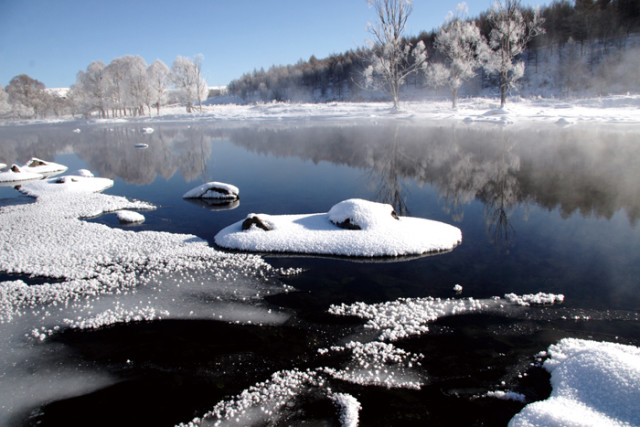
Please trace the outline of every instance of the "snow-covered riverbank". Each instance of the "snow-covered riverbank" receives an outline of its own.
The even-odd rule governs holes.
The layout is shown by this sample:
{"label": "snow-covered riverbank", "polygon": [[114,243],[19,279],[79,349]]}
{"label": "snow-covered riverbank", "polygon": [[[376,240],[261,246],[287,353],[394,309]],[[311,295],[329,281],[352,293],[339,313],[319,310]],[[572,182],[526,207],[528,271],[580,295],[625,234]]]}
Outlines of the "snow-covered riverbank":
{"label": "snow-covered riverbank", "polygon": [[[380,102],[283,103],[249,104],[244,105],[230,104],[216,104],[214,97],[199,111],[188,113],[183,105],[165,106],[158,115],[108,119],[88,119],[92,123],[154,122],[195,121],[228,121],[301,119],[334,120],[377,119],[431,120],[436,121],[444,120],[506,124],[524,122],[556,123],[562,126],[585,122],[604,123],[640,123],[640,94],[601,97],[568,99],[564,98],[531,98],[511,97],[504,110],[499,108],[499,100],[494,98],[464,98],[459,100],[457,109],[452,109],[450,100],[445,97],[437,99],[401,102],[400,111],[392,112],[390,103]],[[4,125],[15,123],[23,124],[54,123],[71,121],[86,122],[87,120],[68,116],[40,120],[0,121]]]}

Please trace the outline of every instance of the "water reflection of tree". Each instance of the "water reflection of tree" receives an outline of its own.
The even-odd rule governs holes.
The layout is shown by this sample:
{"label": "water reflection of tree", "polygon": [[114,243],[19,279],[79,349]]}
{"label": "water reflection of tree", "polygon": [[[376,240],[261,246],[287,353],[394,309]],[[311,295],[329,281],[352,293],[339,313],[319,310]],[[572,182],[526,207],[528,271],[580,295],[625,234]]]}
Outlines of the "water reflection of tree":
{"label": "water reflection of tree", "polygon": [[393,134],[388,144],[384,144],[386,149],[381,153],[381,157],[376,164],[370,171],[369,175],[373,180],[377,180],[377,186],[376,201],[392,205],[398,215],[409,215],[409,210],[406,201],[405,189],[403,187],[402,166],[409,162],[410,158],[403,153],[399,138],[399,124],[393,125]]}
{"label": "water reflection of tree", "polygon": [[[535,204],[547,210],[557,209],[565,217],[573,214],[609,218],[623,208],[632,224],[640,217],[640,170],[637,166],[640,148],[635,142],[640,130],[627,127],[576,127],[560,129],[555,127],[524,128],[434,123],[398,122],[326,125],[302,125],[246,126],[231,128],[212,126],[159,125],[153,134],[144,134],[133,124],[84,126],[79,134],[71,132],[76,125],[18,126],[0,126],[0,161],[4,163],[25,163],[31,156],[53,161],[57,154],[76,153],[96,174],[141,184],[150,183],[158,176],[170,179],[178,170],[188,182],[199,177],[208,180],[207,161],[212,155],[215,138],[226,137],[248,150],[280,157],[294,157],[315,162],[325,161],[366,171],[376,185],[378,200],[392,204],[401,213],[406,214],[409,210],[406,186],[408,180],[435,188],[447,212],[460,222],[467,205],[476,200],[483,202],[490,232],[496,241],[508,242],[513,236],[510,214],[518,203]],[[149,143],[149,150],[135,149],[135,143]]]}
{"label": "water reflection of tree", "polygon": [[510,220],[511,213],[518,201],[519,184],[516,175],[520,167],[520,158],[513,151],[513,144],[511,138],[502,130],[500,134],[500,142],[495,159],[492,163],[491,173],[487,174],[490,178],[478,193],[478,198],[484,202],[485,218],[489,233],[494,243],[507,249],[515,236],[515,230]]}

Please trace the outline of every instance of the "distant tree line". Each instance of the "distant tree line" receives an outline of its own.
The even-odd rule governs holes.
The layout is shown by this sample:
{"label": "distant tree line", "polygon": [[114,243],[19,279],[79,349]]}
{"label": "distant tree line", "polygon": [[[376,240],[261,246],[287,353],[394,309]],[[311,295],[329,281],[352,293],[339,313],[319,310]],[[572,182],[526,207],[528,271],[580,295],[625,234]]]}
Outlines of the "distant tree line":
{"label": "distant tree line", "polygon": [[[311,102],[350,101],[390,98],[397,107],[401,87],[430,94],[438,93],[438,88],[448,86],[455,109],[458,93],[477,94],[484,89],[498,88],[502,105],[518,81],[541,92],[548,90],[550,94],[577,92],[606,94],[610,87],[623,91],[640,89],[640,42],[636,48],[627,46],[627,41],[636,36],[640,41],[640,0],[558,0],[539,10],[520,6],[519,0],[500,0],[488,11],[473,19],[467,18],[462,3],[439,29],[422,33],[416,37],[404,37],[404,26],[411,11],[411,2],[407,0],[366,0],[375,8],[380,21],[371,27],[372,45],[319,59],[314,56],[293,65],[279,65],[245,74],[229,84],[227,94],[244,102],[299,101]],[[74,114],[86,116],[118,117],[157,113],[168,103],[184,103],[190,112],[208,96],[206,81],[201,75],[203,57],[187,58],[178,56],[170,68],[158,60],[148,66],[140,56],[123,56],[106,64],[97,60],[77,74],[76,83],[65,93],[47,90],[43,83],[24,74],[14,77],[5,88],[0,85],[0,117],[30,118]]]}
{"label": "distant tree line", "polygon": [[[608,53],[607,46],[624,46],[624,42],[629,36],[640,32],[640,0],[558,0],[538,10],[522,6],[516,0],[505,0],[473,20],[455,14],[439,29],[403,39],[398,49],[413,48],[421,41],[425,46],[429,64],[425,72],[417,72],[410,78],[405,78],[404,83],[422,89],[449,85],[454,99],[465,80],[477,76],[473,83],[477,88],[498,87],[503,104],[507,93],[524,74],[524,64],[534,63],[543,49],[564,49],[558,55],[568,55],[566,44],[579,44],[584,55],[584,49],[599,50],[588,55],[591,68],[602,60],[601,56]],[[236,95],[246,102],[264,101],[339,101],[371,98],[367,82],[376,59],[375,49],[384,49],[382,43],[372,47],[354,50],[320,59],[313,56],[307,61],[300,60],[296,65],[276,66],[247,73],[229,84],[229,94]],[[500,51],[500,27],[508,33],[514,30],[514,25],[519,27],[519,47],[509,52],[510,63],[496,64],[496,58],[488,58],[489,52],[480,45],[484,40],[494,53]],[[391,1],[377,0],[369,3],[384,5],[388,3],[403,4],[402,0]],[[442,33],[454,31],[447,41]],[[451,52],[456,43],[459,47],[457,54]],[[415,63],[410,59],[405,66],[412,67]],[[502,39],[507,40],[510,35],[503,32]],[[566,70],[556,69],[556,73],[566,73]],[[462,56],[467,55],[465,65]],[[467,48],[461,47],[466,42]]]}
{"label": "distant tree line", "polygon": [[201,74],[203,58],[199,55],[192,59],[178,55],[171,68],[158,59],[148,66],[141,56],[126,55],[113,60],[107,65],[100,61],[94,61],[83,71],[77,72],[76,83],[64,92],[48,91],[43,83],[24,74],[14,77],[6,88],[0,87],[0,115],[18,118],[38,118],[68,114],[87,116],[95,114],[102,118],[112,117],[138,116],[152,113],[153,108],[159,115],[160,107],[170,102],[180,102],[186,105],[187,111],[191,112],[196,104],[201,107],[208,94],[208,86]]}

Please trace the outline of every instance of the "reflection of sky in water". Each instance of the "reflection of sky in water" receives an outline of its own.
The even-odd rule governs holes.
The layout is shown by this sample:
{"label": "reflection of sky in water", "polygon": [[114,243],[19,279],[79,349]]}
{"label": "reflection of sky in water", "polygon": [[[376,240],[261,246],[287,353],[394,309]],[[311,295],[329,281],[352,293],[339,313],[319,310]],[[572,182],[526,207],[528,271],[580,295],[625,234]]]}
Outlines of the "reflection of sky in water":
{"label": "reflection of sky in water", "polygon": [[[25,162],[31,155],[66,164],[70,171],[86,167],[98,175],[116,179],[108,193],[153,202],[159,209],[145,212],[146,222],[129,230],[158,230],[195,234],[211,242],[218,230],[253,212],[273,214],[326,212],[336,202],[353,197],[389,202],[405,214],[444,221],[462,228],[464,242],[451,253],[395,263],[370,263],[328,258],[268,256],[267,261],[277,267],[302,267],[307,272],[284,280],[301,291],[267,296],[259,280],[242,283],[215,282],[203,289],[202,279],[156,295],[151,288],[112,300],[104,298],[85,313],[89,318],[102,308],[125,307],[132,309],[150,306],[180,319],[213,317],[224,320],[280,325],[292,316],[323,324],[329,304],[390,301],[403,297],[453,297],[453,284],[462,284],[464,297],[486,298],[511,292],[521,294],[541,291],[566,294],[562,313],[539,311],[538,319],[553,321],[556,328],[563,329],[562,315],[608,319],[605,310],[638,310],[640,303],[637,279],[640,275],[640,232],[636,225],[640,209],[637,133],[597,127],[546,128],[402,125],[396,128],[372,123],[365,126],[272,126],[230,129],[160,125],[148,136],[135,129],[89,127],[74,135],[69,126],[51,127],[50,133],[28,128],[1,130],[0,162]],[[227,182],[240,187],[240,205],[228,210],[211,210],[181,199],[182,193],[208,180]],[[471,328],[473,337],[517,330],[522,336],[540,330],[526,322],[512,321],[496,324],[486,319],[487,328],[466,324],[464,319],[433,327],[433,331]],[[627,318],[618,313],[608,317],[620,322],[605,327],[580,325],[588,333],[613,334],[639,341],[638,331],[623,321]],[[414,350],[427,354],[433,343],[420,337]],[[112,381],[108,373],[77,373],[100,379],[99,387]],[[114,214],[90,220],[120,227]],[[525,348],[530,356],[547,347],[543,338],[543,343]],[[0,197],[23,198],[8,188],[0,188]],[[141,151],[133,146],[142,141],[150,147]],[[68,389],[81,392],[78,383],[70,383]],[[517,338],[505,338],[520,345]]]}

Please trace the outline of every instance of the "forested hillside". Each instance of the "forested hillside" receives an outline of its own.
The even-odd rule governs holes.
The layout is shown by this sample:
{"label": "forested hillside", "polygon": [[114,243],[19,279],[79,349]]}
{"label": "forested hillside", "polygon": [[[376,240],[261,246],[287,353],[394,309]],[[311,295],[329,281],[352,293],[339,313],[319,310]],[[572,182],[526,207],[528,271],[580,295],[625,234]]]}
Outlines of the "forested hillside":
{"label": "forested hillside", "polygon": [[[524,75],[518,85],[521,94],[549,96],[594,95],[640,91],[640,35],[640,0],[578,0],[574,2],[559,0],[539,11],[543,21],[544,34],[532,39],[522,57],[525,64]],[[369,49],[362,48],[320,59],[313,56],[307,61],[300,60],[296,65],[280,65],[247,73],[229,84],[229,94],[245,102],[266,101],[304,101],[317,102],[380,99],[386,95],[364,89],[363,74],[372,59]],[[405,97],[448,96],[446,88],[430,80],[428,73],[417,73],[406,81]],[[460,90],[461,95],[491,95],[498,92],[496,75],[480,68],[476,77],[464,83]],[[429,67],[442,62],[444,58],[434,45],[438,30],[434,30],[406,40],[412,46],[421,39],[427,48]],[[482,36],[488,40],[492,29],[488,11],[480,16],[466,21],[476,23]],[[526,17],[534,15],[533,9],[524,9],[522,14]]]}

